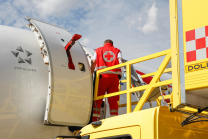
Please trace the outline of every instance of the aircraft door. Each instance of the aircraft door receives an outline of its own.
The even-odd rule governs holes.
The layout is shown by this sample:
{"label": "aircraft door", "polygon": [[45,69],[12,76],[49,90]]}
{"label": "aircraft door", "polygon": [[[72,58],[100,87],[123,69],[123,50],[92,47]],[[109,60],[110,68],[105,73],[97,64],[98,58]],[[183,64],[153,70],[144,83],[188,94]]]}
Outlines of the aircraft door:
{"label": "aircraft door", "polygon": [[[41,50],[43,55],[43,59],[46,65],[49,66],[49,77],[48,96],[45,113],[44,123],[47,124],[61,125],[76,126],[85,126],[89,122],[91,114],[92,104],[93,98],[92,81],[89,64],[87,58],[81,45],[77,41],[70,50],[71,57],[76,70],[68,68],[68,60],[67,54],[64,48],[69,41],[71,40],[72,36],[69,31],[34,19],[27,18],[30,23],[29,26],[34,33],[40,45]],[[48,60],[44,58],[48,58]]]}

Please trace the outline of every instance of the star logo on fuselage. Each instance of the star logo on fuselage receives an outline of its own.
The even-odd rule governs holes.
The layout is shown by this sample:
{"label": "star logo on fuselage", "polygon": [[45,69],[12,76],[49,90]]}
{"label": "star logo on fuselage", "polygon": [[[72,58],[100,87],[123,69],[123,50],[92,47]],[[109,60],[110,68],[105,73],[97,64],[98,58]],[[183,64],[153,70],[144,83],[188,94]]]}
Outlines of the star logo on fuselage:
{"label": "star logo on fuselage", "polygon": [[[22,47],[20,45],[16,50],[18,51],[11,51],[13,55],[17,58],[18,58],[18,63],[23,63],[28,62],[26,63],[32,64],[32,61],[30,57],[32,54],[32,53],[26,50],[24,51]],[[27,58],[24,59],[18,55],[21,53],[25,53],[27,57]]]}

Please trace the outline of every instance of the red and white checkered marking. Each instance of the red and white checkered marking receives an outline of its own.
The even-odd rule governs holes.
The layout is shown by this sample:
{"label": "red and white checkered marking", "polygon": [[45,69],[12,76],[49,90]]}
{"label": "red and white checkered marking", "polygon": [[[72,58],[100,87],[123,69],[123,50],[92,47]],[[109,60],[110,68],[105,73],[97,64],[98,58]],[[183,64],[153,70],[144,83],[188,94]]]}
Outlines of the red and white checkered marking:
{"label": "red and white checkered marking", "polygon": [[186,32],[186,50],[187,62],[189,62],[204,59],[208,58],[208,26],[204,26],[206,27],[203,27],[192,30]]}

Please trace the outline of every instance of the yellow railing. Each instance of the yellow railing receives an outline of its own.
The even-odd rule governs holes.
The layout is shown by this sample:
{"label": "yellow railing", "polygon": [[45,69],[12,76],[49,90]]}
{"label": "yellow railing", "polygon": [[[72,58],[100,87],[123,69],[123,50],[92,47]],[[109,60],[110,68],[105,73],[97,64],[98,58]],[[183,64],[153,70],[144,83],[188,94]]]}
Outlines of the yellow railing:
{"label": "yellow railing", "polygon": [[[136,106],[134,110],[134,111],[138,111],[142,109],[143,105],[146,103],[148,98],[151,93],[155,88],[160,86],[172,84],[172,79],[160,82],[159,80],[162,74],[165,73],[170,72],[173,70],[171,68],[167,69],[165,69],[167,66],[171,58],[171,50],[170,49],[150,55],[139,58],[117,65],[100,70],[97,71],[96,79],[95,88],[94,100],[97,100],[114,96],[125,94],[127,95],[127,105],[126,103],[127,109],[127,113],[128,113],[132,112],[131,107],[131,105],[135,105],[137,103],[131,102],[131,93],[140,91],[145,90],[144,93],[139,101]],[[123,82],[126,82],[126,90],[124,90],[117,92],[101,96],[97,96],[98,91],[99,77],[102,72],[105,72],[114,69],[124,67],[122,66],[126,66],[126,80],[123,80]],[[150,76],[154,76],[149,84],[147,85],[136,87],[131,87],[131,65],[141,62],[156,58],[161,56],[165,56],[165,57],[162,63],[156,72],[147,74],[142,76],[142,78],[148,77]],[[158,106],[163,97],[158,97],[156,101],[158,102]],[[165,99],[170,98],[170,95],[169,95],[165,97]]]}

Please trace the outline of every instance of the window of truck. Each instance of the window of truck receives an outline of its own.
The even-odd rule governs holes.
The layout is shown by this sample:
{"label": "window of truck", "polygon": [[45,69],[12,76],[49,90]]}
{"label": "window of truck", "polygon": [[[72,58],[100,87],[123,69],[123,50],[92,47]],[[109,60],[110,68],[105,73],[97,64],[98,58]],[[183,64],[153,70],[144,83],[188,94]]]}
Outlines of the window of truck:
{"label": "window of truck", "polygon": [[132,139],[131,135],[120,135],[118,136],[114,136],[103,138],[99,138],[102,139]]}

